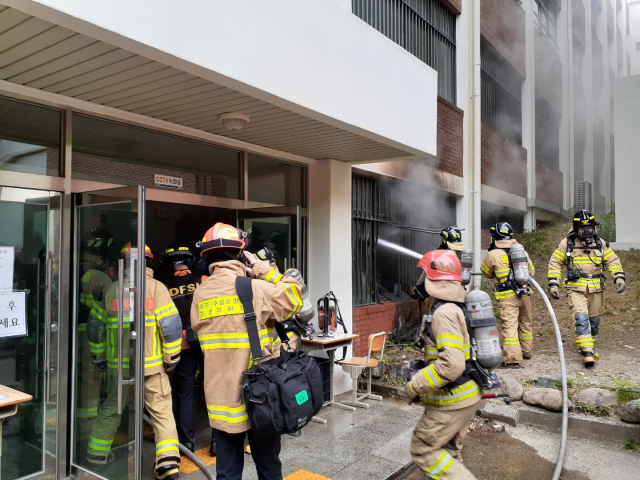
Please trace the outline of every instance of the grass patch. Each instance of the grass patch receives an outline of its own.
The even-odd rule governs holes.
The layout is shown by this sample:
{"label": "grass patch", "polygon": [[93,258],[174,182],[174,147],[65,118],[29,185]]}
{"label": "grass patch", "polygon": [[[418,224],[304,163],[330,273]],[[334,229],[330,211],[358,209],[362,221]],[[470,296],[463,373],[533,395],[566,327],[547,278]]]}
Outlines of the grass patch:
{"label": "grass patch", "polygon": [[[624,404],[630,401],[640,399],[640,393],[617,391],[616,392],[619,404]],[[614,384],[615,388],[624,389],[640,389],[637,385],[629,384],[625,382],[617,380],[614,380]]]}
{"label": "grass patch", "polygon": [[403,386],[408,382],[400,380],[394,379],[392,379],[389,375],[385,375],[380,379],[385,383],[386,383],[391,386],[397,387],[402,386]]}
{"label": "grass patch", "polygon": [[526,387],[530,387],[536,384],[536,379],[534,379],[530,378],[523,381],[523,386]]}
{"label": "grass patch", "polygon": [[539,227],[534,231],[517,235],[517,240],[522,244],[531,257],[542,257],[549,258],[552,253],[558,245],[561,239],[565,237],[572,225],[570,222],[564,222],[560,223],[553,223],[546,226]]}
{"label": "grass patch", "polygon": [[624,442],[624,448],[626,449],[633,450],[637,449],[640,445],[637,443],[632,439],[631,439]]}
{"label": "grass patch", "polygon": [[[562,382],[560,381],[556,381],[551,384],[551,388],[553,388],[558,390],[562,390]],[[576,384],[576,380],[572,378],[568,378],[567,381],[567,388],[574,388],[575,384]]]}
{"label": "grass patch", "polygon": [[593,406],[580,402],[575,402],[575,410],[582,413],[598,417],[605,417],[609,416],[611,412],[611,408],[607,405]]}

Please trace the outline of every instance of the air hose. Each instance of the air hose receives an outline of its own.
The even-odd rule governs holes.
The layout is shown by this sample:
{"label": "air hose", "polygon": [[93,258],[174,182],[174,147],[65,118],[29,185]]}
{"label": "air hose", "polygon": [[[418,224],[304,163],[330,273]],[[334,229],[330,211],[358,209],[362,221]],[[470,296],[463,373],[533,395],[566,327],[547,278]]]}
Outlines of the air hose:
{"label": "air hose", "polygon": [[548,297],[538,283],[530,276],[529,281],[534,285],[544,300],[552,320],[556,337],[557,344],[560,361],[562,390],[562,423],[560,449],[558,454],[558,458],[552,480],[559,480],[562,471],[566,449],[568,421],[568,403],[567,380],[565,361],[561,335],[558,322]]}
{"label": "air hose", "polygon": [[[215,480],[212,474],[204,463],[192,452],[182,445],[183,444],[178,443],[178,447],[181,453],[188,457],[192,461],[201,469],[208,480]],[[147,415],[143,413],[143,418],[148,424],[152,425],[152,421]]]}

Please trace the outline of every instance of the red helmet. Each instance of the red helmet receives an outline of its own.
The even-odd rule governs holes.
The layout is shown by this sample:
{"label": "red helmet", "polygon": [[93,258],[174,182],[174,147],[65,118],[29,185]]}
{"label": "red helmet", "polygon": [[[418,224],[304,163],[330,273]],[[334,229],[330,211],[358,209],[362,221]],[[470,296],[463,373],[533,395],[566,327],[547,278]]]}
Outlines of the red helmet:
{"label": "red helmet", "polygon": [[247,233],[230,225],[218,222],[206,232],[201,242],[201,248],[200,257],[207,251],[218,248],[229,248],[243,250],[246,246]]}
{"label": "red helmet", "polygon": [[[127,256],[131,255],[131,242],[126,243],[121,250],[120,255],[121,258],[127,257]],[[149,247],[145,244],[145,258],[148,258],[153,259],[153,255]]]}
{"label": "red helmet", "polygon": [[456,254],[452,251],[446,250],[435,250],[426,253],[418,263],[417,266],[423,269],[426,275],[430,280],[435,281],[448,280],[462,282],[461,273],[462,269],[460,261]]}

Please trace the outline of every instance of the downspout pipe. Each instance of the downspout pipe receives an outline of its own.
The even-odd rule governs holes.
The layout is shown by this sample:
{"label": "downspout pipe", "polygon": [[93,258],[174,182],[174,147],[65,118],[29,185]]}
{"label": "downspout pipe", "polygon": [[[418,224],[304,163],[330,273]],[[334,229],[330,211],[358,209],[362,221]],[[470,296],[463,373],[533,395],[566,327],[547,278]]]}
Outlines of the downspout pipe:
{"label": "downspout pipe", "polygon": [[[481,167],[481,133],[482,129],[481,118],[481,33],[480,23],[481,0],[469,0],[472,4],[471,35],[473,69],[472,102],[472,120],[471,124],[472,136],[472,193],[472,209],[473,241],[473,252],[481,252],[481,192],[482,188]],[[481,256],[477,253],[474,257],[474,270],[479,271],[480,267]],[[474,283],[475,288],[480,288],[480,278],[475,278]]]}

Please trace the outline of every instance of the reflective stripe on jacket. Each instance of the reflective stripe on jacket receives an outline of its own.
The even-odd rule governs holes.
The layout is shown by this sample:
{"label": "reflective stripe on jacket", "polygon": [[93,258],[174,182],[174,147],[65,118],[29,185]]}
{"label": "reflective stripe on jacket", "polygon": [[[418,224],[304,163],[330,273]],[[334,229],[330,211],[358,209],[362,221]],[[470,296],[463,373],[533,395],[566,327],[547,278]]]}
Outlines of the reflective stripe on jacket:
{"label": "reflective stripe on jacket", "polygon": [[[170,365],[179,363],[182,338],[182,327],[180,317],[166,287],[153,278],[153,271],[147,267],[146,275],[144,356],[145,376],[165,371],[165,364]],[[115,373],[118,361],[118,305],[117,294],[118,284],[114,282],[105,296],[105,309],[94,304],[88,323],[87,333],[92,353],[97,361],[107,361],[107,367]],[[123,333],[123,344],[125,348],[123,355],[123,369],[128,370],[130,366],[129,334],[132,321],[130,317],[131,306],[128,298],[124,298]],[[127,284],[130,272],[127,268],[124,275]]]}
{"label": "reflective stripe on jacket", "polygon": [[[495,278],[498,284],[504,283],[508,279],[510,271],[508,252],[511,246],[518,242],[514,239],[508,240],[499,240],[495,242],[496,249],[489,251],[486,256],[481,265],[481,270],[485,277],[489,279]],[[500,300],[516,296],[515,290],[509,289],[504,291],[494,291],[495,300]],[[524,252],[527,254],[529,275],[532,276],[536,273],[528,253]]]}
{"label": "reflective stripe on jacket", "polygon": [[432,330],[435,342],[430,337],[426,338],[425,354],[427,366],[415,375],[411,382],[411,387],[416,394],[425,394],[424,403],[428,405],[434,405],[443,410],[452,410],[470,406],[479,400],[482,392],[477,383],[471,380],[449,391],[443,387],[449,383],[458,379],[463,373],[465,369],[465,361],[470,357],[470,339],[463,312],[455,303],[445,303],[438,308],[433,315],[432,322]]}
{"label": "reflective stripe on jacket", "polygon": [[[567,254],[568,239],[564,238],[550,257],[548,268],[548,282],[550,287],[559,286],[564,265],[567,269],[574,268],[586,275],[598,275],[603,274],[603,270],[608,270],[609,274],[614,278],[614,282],[620,278],[624,280],[625,277],[619,257],[608,246],[605,240],[601,239],[602,251],[593,244],[589,249],[590,253],[586,254],[583,242],[578,237],[574,241],[574,248],[569,258]],[[583,292],[595,293],[603,290],[600,278],[580,278],[575,281],[568,281],[565,276],[564,284],[568,289]]]}
{"label": "reflective stripe on jacket", "polygon": [[[244,371],[248,369],[251,360],[249,340],[242,305],[237,296],[235,281],[237,277],[246,275],[246,267],[237,260],[215,263],[210,266],[211,276],[200,285],[194,294],[191,309],[191,325],[198,336],[205,358],[204,379],[205,395],[211,427],[230,433],[242,433],[250,428],[247,413],[241,397],[241,385]],[[282,277],[266,263],[259,261],[253,266],[251,276],[257,280],[252,281],[253,299],[262,350],[265,360],[273,357],[274,340],[277,336],[274,329],[276,321],[281,322],[298,313],[302,307],[300,285],[290,277]]]}

